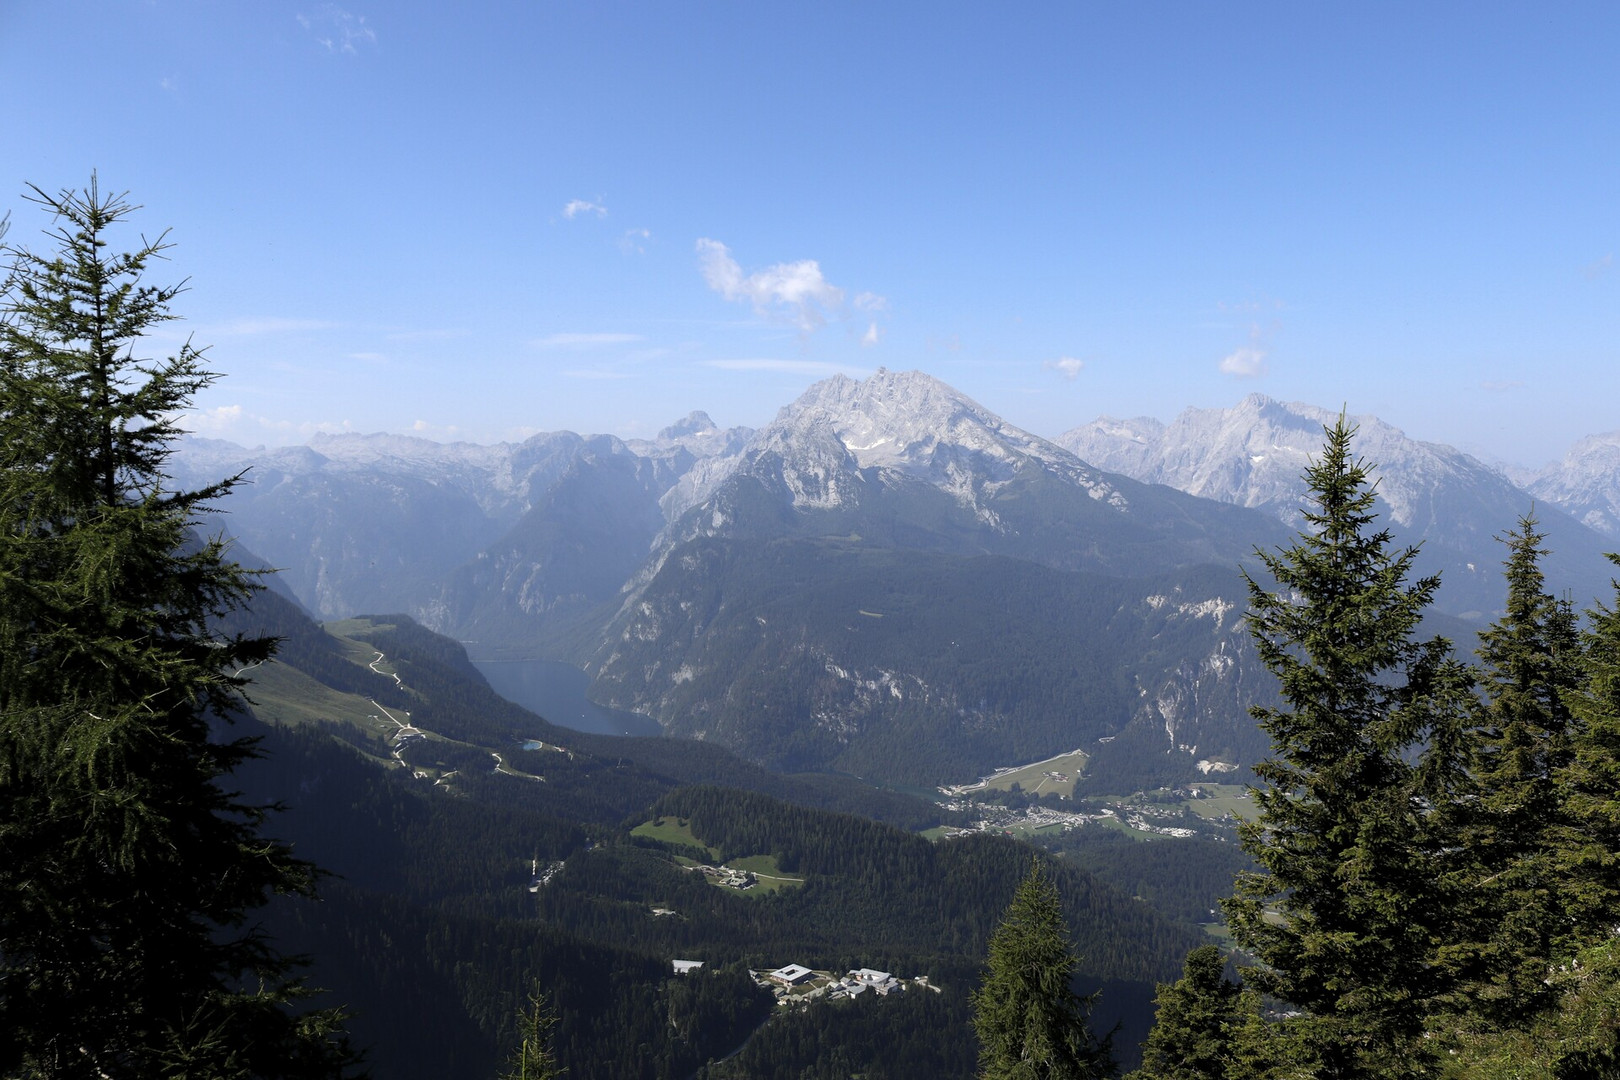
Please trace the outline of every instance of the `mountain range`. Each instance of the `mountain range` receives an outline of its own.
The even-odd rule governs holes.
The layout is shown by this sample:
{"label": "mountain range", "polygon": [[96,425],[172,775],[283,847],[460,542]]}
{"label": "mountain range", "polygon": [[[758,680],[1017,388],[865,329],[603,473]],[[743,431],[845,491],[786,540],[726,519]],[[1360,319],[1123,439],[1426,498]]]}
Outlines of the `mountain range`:
{"label": "mountain range", "polygon": [[[1440,574],[1443,584],[1438,604],[1443,610],[1477,621],[1500,607],[1502,546],[1496,541],[1525,514],[1534,513],[1550,551],[1543,567],[1553,583],[1583,605],[1605,591],[1608,573],[1602,553],[1615,547],[1612,512],[1620,497],[1620,436],[1584,440],[1564,463],[1536,474],[1526,490],[1506,475],[1449,446],[1416,440],[1373,416],[1355,416],[1357,455],[1373,466],[1381,521],[1400,545],[1421,545],[1415,569],[1421,574]],[[1297,529],[1302,523],[1302,474],[1338,413],[1310,405],[1278,402],[1255,393],[1230,409],[1188,409],[1168,424],[1147,418],[1120,420],[1103,417],[1059,435],[1056,442],[1099,467],[1221,502],[1259,509]]]}
{"label": "mountain range", "polygon": [[[656,717],[668,733],[717,741],[776,769],[835,769],[900,783],[956,782],[1000,766],[1086,746],[1100,784],[1177,780],[1215,766],[1251,764],[1265,748],[1245,710],[1268,685],[1240,624],[1247,593],[1239,569],[1298,529],[1303,469],[1335,413],[1252,396],[1230,410],[1190,410],[1172,422],[1099,420],[1049,441],[1022,430],[925,373],[880,371],[861,381],[839,376],[814,385],[761,430],[722,429],[697,412],[646,441],[558,432],[488,448],[394,436],[325,435],[302,447],[250,451],[228,444],[188,439],[170,462],[177,482],[194,485],[248,469],[248,480],[223,502],[225,527],[282,573],[287,589],[320,618],[397,611],[462,641],[475,657],[565,659],[590,673],[596,701]],[[1500,606],[1500,536],[1532,508],[1549,538],[1548,580],[1582,606],[1606,590],[1608,534],[1620,488],[1617,440],[1591,439],[1524,489],[1474,459],[1363,416],[1356,448],[1377,467],[1381,513],[1399,543],[1421,543],[1420,571],[1442,573],[1439,609],[1478,625]]]}

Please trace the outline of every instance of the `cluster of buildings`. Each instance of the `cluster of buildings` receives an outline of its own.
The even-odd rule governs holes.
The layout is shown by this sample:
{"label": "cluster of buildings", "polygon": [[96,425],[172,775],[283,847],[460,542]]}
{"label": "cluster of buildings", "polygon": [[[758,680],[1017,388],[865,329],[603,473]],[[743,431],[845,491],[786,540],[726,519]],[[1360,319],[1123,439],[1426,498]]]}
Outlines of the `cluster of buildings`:
{"label": "cluster of buildings", "polygon": [[924,975],[905,981],[890,973],[869,968],[851,970],[841,978],[830,972],[813,970],[798,964],[791,964],[769,972],[749,971],[758,984],[770,988],[775,994],[779,1004],[808,1001],[823,996],[830,998],[855,998],[871,992],[883,996],[906,991],[908,985],[940,992],[938,987],[932,986]]}
{"label": "cluster of buildings", "polygon": [[528,891],[535,894],[563,869],[565,863],[559,860],[549,863],[545,871],[540,871],[537,858],[532,861],[531,878]]}
{"label": "cluster of buildings", "polygon": [[948,828],[945,834],[951,836],[974,832],[1004,832],[1015,828],[1030,829],[1060,827],[1066,831],[1111,819],[1121,822],[1138,831],[1171,837],[1184,838],[1200,835],[1200,830],[1179,825],[1167,825],[1154,820],[1183,820],[1180,808],[1138,807],[1121,803],[1117,806],[1102,806],[1086,811],[1065,811],[1037,805],[1019,809],[961,799],[944,803],[947,809],[973,812],[978,818],[964,828]]}
{"label": "cluster of buildings", "polygon": [[950,835],[976,831],[995,832],[1017,827],[1032,828],[1055,826],[1071,829],[1083,826],[1089,821],[1099,820],[1109,812],[1089,814],[1078,811],[1061,811],[1038,805],[1020,809],[1014,809],[994,804],[979,803],[970,799],[950,800],[943,804],[947,809],[975,813],[979,819],[966,828],[948,830]]}
{"label": "cluster of buildings", "polygon": [[700,872],[712,883],[740,890],[747,890],[757,884],[757,876],[749,871],[738,870],[728,866],[719,866],[697,865],[689,868]]}

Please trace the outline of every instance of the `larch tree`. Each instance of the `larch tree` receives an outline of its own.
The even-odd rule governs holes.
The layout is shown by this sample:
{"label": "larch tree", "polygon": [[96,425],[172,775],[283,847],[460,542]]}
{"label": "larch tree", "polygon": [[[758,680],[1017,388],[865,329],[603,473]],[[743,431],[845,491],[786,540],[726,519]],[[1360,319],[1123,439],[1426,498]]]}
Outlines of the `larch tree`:
{"label": "larch tree", "polygon": [[1079,960],[1071,948],[1057,888],[1036,859],[989,942],[988,965],[981,985],[972,995],[974,1026],[980,1042],[980,1077],[984,1080],[1088,1080],[1115,1075],[1110,1036],[1098,1040],[1089,1029],[1088,1016],[1095,997],[1076,994],[1071,984]]}
{"label": "larch tree", "polygon": [[168,490],[163,472],[179,415],[214,378],[189,343],[165,361],[136,357],[182,287],[144,284],[143,273],[166,247],[162,236],[119,255],[108,251],[109,234],[134,208],[122,196],[102,194],[93,178],[87,189],[30,196],[51,217],[48,252],[5,246],[9,264],[0,294],[0,1075],[59,1078],[339,1076],[353,1064],[332,1013],[297,1011],[297,966],[277,953],[249,918],[274,893],[309,894],[314,871],[261,833],[264,809],[243,803],[221,784],[254,751],[251,742],[215,737],[239,702],[240,669],[268,656],[274,642],[215,635],[210,620],[247,599],[255,587],[218,541],[198,538],[200,517],[232,480],[196,492]]}
{"label": "larch tree", "polygon": [[1424,1035],[1431,1007],[1452,985],[1442,948],[1455,934],[1445,882],[1453,847],[1431,808],[1453,801],[1464,780],[1466,719],[1472,699],[1470,675],[1444,638],[1418,640],[1418,625],[1438,586],[1436,577],[1408,582],[1415,549],[1394,550],[1388,530],[1377,530],[1370,468],[1351,455],[1354,428],[1342,416],[1326,433],[1325,448],[1305,472],[1311,497],[1301,536],[1286,550],[1258,553],[1274,584],[1249,580],[1249,624],[1261,659],[1279,680],[1282,704],[1252,711],[1273,740],[1272,757],[1256,766],[1258,819],[1243,826],[1240,837],[1260,869],[1240,876],[1226,910],[1236,942],[1260,962],[1245,978],[1300,1012],[1283,1030],[1306,1075],[1335,1080],[1434,1076],[1439,1063]]}

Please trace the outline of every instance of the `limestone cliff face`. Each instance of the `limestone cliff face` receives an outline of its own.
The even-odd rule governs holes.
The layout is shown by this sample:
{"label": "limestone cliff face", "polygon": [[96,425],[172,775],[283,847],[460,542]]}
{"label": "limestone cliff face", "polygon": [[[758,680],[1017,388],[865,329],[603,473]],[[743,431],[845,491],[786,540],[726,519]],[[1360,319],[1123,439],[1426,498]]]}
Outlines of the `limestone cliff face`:
{"label": "limestone cliff face", "polygon": [[[1545,567],[1556,588],[1569,590],[1581,606],[1603,592],[1606,572],[1600,562],[1604,538],[1541,495],[1522,490],[1498,471],[1449,446],[1417,440],[1372,416],[1351,417],[1358,428],[1355,453],[1374,468],[1381,518],[1401,544],[1422,544],[1418,572],[1442,574],[1441,609],[1481,619],[1500,609],[1502,546],[1495,540],[1534,507],[1553,553]],[[1301,476],[1323,441],[1323,428],[1338,417],[1334,411],[1300,403],[1281,403],[1256,393],[1230,409],[1188,409],[1168,425],[1149,420],[1120,421],[1105,417],[1060,435],[1055,441],[1096,466],[1207,498],[1262,510],[1298,529],[1306,490]]]}
{"label": "limestone cliff face", "polygon": [[[666,533],[665,546],[705,536],[856,535],[876,545],[1010,555],[1061,568],[1140,573],[1202,561],[1236,562],[1257,543],[1283,535],[1265,521],[1098,469],[1053,443],[1018,428],[949,386],[921,372],[880,371],[862,381],[839,376],[817,383],[750,438],[735,457],[710,457],[702,467],[701,481],[676,485],[685,509]],[[666,496],[666,514],[678,507]]]}
{"label": "limestone cliff face", "polygon": [[1576,442],[1562,460],[1549,465],[1534,476],[1526,486],[1538,500],[1557,506],[1584,524],[1611,539],[1620,538],[1620,431],[1586,437]]}

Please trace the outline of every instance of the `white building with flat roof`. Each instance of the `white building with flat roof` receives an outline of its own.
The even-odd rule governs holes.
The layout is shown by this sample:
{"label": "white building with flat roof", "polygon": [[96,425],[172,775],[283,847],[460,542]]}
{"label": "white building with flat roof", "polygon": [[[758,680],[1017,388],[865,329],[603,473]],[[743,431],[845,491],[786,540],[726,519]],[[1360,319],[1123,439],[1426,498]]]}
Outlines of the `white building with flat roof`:
{"label": "white building with flat roof", "polygon": [[768,978],[785,986],[797,985],[810,979],[814,973],[809,969],[799,964],[791,964],[768,973]]}

